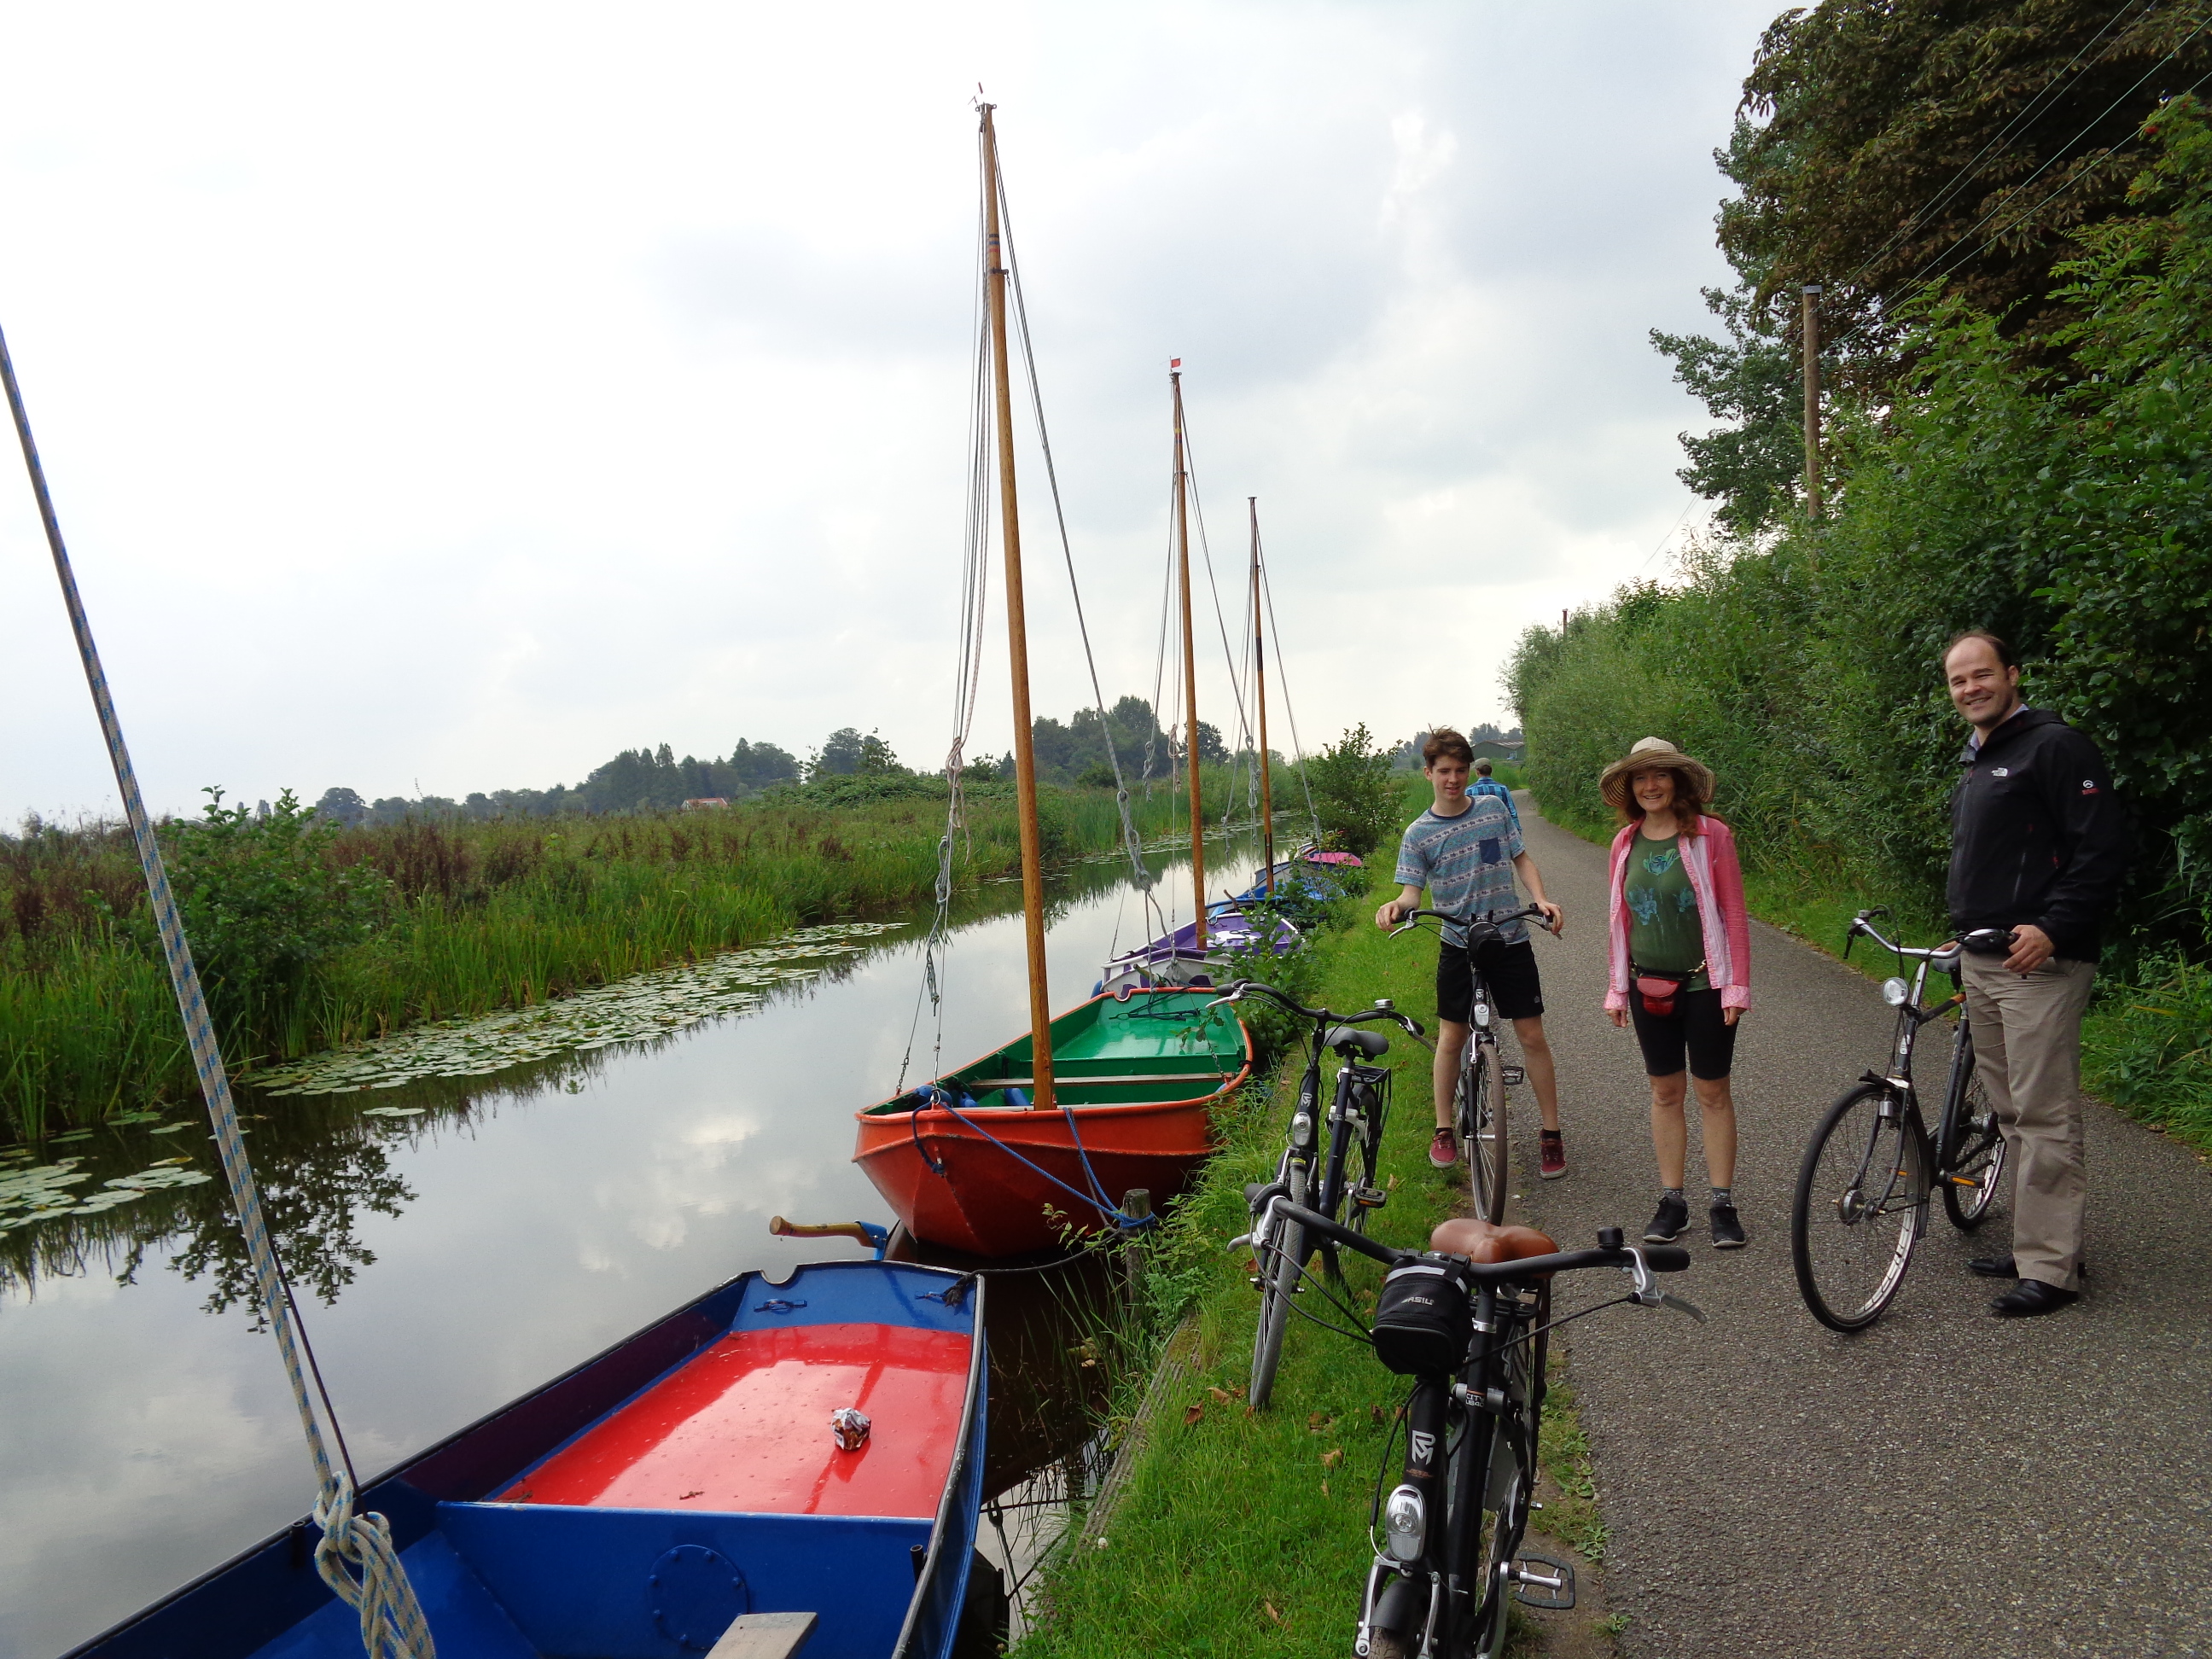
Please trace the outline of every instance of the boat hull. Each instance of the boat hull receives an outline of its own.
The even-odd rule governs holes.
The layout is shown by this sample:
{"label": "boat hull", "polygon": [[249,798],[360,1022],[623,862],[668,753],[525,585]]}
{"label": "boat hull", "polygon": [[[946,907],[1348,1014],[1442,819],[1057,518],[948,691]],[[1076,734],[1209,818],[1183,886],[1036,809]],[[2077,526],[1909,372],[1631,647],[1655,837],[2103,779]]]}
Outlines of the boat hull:
{"label": "boat hull", "polygon": [[[369,1484],[358,1506],[386,1516],[442,1659],[684,1659],[706,1650],[741,1613],[811,1612],[819,1618],[807,1659],[948,1659],[959,1629],[982,1503],[987,1375],[979,1286],[945,1270],[903,1262],[838,1262],[801,1267],[782,1285],[745,1274]],[[304,1521],[71,1654],[66,1659],[360,1659],[359,1617],[326,1589],[312,1563],[316,1529]],[[872,1413],[876,1425],[858,1452],[836,1448],[821,1402],[833,1396]]]}
{"label": "boat hull", "polygon": [[[988,1258],[1050,1251],[1111,1223],[1095,1199],[1116,1206],[1131,1188],[1146,1189],[1156,1208],[1174,1199],[1212,1150],[1212,1109],[1250,1075],[1249,1036],[1226,1010],[1205,1010],[1211,992],[1155,989],[1096,998],[1053,1023],[1055,1062],[1065,1110],[1043,1112],[1011,1103],[1003,1079],[1029,1070],[1027,1038],[937,1081],[957,1107],[915,1106],[912,1095],[859,1115],[855,1160],[909,1232],[930,1243]],[[1178,1024],[1199,1041],[1163,1041]]]}

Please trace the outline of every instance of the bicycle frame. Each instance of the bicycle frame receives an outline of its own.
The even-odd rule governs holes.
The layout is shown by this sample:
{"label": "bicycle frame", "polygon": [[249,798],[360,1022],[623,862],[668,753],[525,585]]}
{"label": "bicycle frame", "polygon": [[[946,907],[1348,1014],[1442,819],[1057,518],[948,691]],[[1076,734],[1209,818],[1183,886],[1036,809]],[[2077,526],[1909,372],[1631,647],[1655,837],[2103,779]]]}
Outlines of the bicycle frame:
{"label": "bicycle frame", "polygon": [[[1931,1006],[1924,1001],[1926,982],[1931,969],[1958,975],[1961,948],[1955,943],[1942,949],[1909,949],[1886,939],[1872,926],[1872,911],[1856,918],[1846,943],[1846,958],[1851,939],[1863,933],[1901,959],[1916,963],[1910,981],[1893,979],[1885,986],[1885,994],[1898,1010],[1887,1073],[1865,1074],[1864,1081],[1886,1085],[1895,1092],[1930,1158],[1929,1168],[1939,1174],[1948,1169],[1958,1150],[1960,1109],[1973,1063],[1972,1039],[1963,989]],[[1959,1026],[1936,1133],[1929,1135],[1918,1099],[1912,1065],[1919,1030],[1956,1009]]]}

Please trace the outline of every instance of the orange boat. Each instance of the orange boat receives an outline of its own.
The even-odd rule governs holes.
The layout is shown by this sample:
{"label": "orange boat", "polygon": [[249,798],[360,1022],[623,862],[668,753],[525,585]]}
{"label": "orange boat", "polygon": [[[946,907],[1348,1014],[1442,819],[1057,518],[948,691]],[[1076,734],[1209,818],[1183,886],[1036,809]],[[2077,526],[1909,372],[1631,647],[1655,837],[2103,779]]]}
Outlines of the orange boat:
{"label": "orange boat", "polygon": [[860,1113],[855,1161],[915,1237],[988,1258],[1059,1249],[1069,1236],[1114,1224],[1127,1191],[1145,1188],[1156,1207],[1174,1197],[1211,1150],[1210,1120],[1213,1104],[1249,1079],[1253,1057],[1249,1034],[1230,1007],[1206,1008],[1215,992],[1164,988],[1097,997],[1050,1023],[1050,1049],[1057,1107],[1033,1105],[1032,1038],[1027,1036],[961,1069]]}

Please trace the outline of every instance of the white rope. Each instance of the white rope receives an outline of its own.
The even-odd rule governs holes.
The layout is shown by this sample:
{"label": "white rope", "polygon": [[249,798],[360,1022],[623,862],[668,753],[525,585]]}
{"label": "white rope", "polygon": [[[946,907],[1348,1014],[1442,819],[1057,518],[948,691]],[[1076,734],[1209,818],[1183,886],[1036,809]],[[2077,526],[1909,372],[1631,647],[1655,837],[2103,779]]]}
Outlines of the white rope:
{"label": "white rope", "polygon": [[[355,1513],[353,1478],[331,1461],[301,1360],[302,1337],[269,1232],[204,996],[149,817],[145,808],[52,504],[4,337],[0,335],[0,373],[33,485],[73,633],[144,875],[166,963],[263,1309],[288,1374],[319,1484],[313,1517],[324,1534],[314,1555],[319,1572],[331,1589],[360,1613],[363,1643],[369,1659],[434,1659],[434,1643],[382,1516]],[[336,1415],[325,1402],[334,1437],[338,1434]]]}
{"label": "white rope", "polygon": [[1281,689],[1285,714],[1291,726],[1294,752],[1294,762],[1307,807],[1313,841],[1317,848],[1322,835],[1305,769],[1305,760],[1287,681],[1286,659],[1273,604],[1272,580],[1264,562],[1261,569],[1261,589],[1267,613],[1269,633],[1274,641],[1278,685]]}

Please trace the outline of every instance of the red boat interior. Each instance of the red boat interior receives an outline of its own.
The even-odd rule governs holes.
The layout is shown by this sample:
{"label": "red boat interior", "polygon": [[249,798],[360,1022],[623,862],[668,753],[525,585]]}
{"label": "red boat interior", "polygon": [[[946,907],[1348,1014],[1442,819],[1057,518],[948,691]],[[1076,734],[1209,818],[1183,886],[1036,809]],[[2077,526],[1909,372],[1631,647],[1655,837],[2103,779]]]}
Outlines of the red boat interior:
{"label": "red boat interior", "polygon": [[[738,1331],[724,1337],[536,1466],[492,1501],[629,1509],[932,1518],[947,1480],[955,1439],[945,1429],[961,1419],[972,1346],[966,1334],[855,1322]],[[870,1436],[858,1450],[840,1450],[830,1434],[831,1415],[854,1407],[871,1419]]]}

